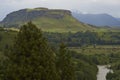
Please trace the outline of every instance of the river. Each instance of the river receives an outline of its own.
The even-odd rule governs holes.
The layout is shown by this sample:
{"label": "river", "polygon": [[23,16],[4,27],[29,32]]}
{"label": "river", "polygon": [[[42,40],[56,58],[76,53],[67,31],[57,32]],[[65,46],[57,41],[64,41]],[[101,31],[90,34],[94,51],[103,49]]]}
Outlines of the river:
{"label": "river", "polygon": [[109,69],[108,69],[106,65],[101,66],[99,65],[97,66],[98,68],[97,80],[106,80],[106,77],[107,73],[111,70]]}

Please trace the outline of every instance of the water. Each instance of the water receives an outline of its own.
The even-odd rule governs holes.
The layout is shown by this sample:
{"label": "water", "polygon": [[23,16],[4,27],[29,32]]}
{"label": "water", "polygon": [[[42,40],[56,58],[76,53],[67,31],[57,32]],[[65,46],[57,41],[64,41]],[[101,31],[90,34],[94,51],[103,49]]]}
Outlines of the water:
{"label": "water", "polygon": [[98,72],[97,76],[97,80],[106,80],[106,77],[107,73],[111,70],[107,68],[106,65],[102,65],[104,66],[98,66],[99,71]]}

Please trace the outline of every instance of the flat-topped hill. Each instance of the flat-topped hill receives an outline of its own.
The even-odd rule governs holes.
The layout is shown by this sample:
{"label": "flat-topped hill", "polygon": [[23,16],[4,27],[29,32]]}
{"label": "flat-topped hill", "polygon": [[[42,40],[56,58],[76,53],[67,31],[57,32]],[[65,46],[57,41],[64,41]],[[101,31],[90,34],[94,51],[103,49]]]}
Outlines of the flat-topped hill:
{"label": "flat-topped hill", "polygon": [[13,12],[9,14],[5,17],[1,23],[1,25],[3,25],[7,27],[19,27],[25,23],[29,21],[31,21],[39,27],[44,31],[51,31],[55,32],[53,31],[65,32],[74,31],[72,32],[83,31],[89,30],[92,31],[96,29],[96,28],[86,24],[82,23],[77,20],[72,16],[71,11],[67,10],[54,9],[42,8],[35,8],[33,9],[24,9],[16,11]]}

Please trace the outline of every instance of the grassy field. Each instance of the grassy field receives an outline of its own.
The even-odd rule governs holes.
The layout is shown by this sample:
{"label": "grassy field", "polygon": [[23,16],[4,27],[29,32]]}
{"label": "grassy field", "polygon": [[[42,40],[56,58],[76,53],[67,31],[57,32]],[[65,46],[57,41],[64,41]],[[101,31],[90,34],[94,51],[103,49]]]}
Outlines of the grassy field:
{"label": "grassy field", "polygon": [[68,31],[72,32],[85,31],[87,30],[92,31],[96,30],[96,28],[94,28],[86,24],[81,23],[79,22],[71,16],[67,15],[63,18],[61,19],[56,19],[44,17],[38,18],[34,20],[33,21],[34,25],[35,24],[44,31],[49,32],[61,32],[59,33],[64,32],[70,32]]}
{"label": "grassy field", "polygon": [[13,44],[13,40],[16,34],[16,31],[8,31],[4,30],[6,31],[0,31],[0,38],[1,36],[0,45],[0,51],[4,50],[4,48],[7,48],[9,43],[9,45]]}
{"label": "grassy field", "polygon": [[84,47],[79,48],[81,47],[70,47],[67,49],[73,50],[71,51],[76,51],[76,52],[88,55],[99,54],[103,54],[116,53],[120,53],[120,45],[97,45],[96,47],[92,46]]}
{"label": "grassy field", "polygon": [[5,58],[3,52],[0,51],[0,60],[1,60]]}
{"label": "grassy field", "polygon": [[[77,47],[69,47],[70,50],[77,51],[77,52],[87,54],[87,55],[92,54],[108,53],[111,53],[120,52],[120,45],[99,45],[95,46],[91,45],[92,46],[82,47],[83,48]],[[4,48],[6,48],[9,43],[9,45],[13,44],[13,41],[15,40],[13,40],[18,30],[18,29],[11,28],[7,31],[8,30],[1,30],[0,33],[0,51],[4,50]]]}

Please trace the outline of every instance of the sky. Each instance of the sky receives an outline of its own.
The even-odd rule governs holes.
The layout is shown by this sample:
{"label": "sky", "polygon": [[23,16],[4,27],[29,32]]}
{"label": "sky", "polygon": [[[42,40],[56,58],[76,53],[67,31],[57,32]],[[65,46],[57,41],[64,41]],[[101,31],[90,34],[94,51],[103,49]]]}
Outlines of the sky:
{"label": "sky", "polygon": [[44,7],[52,9],[65,9],[72,10],[84,13],[88,13],[97,14],[106,13],[111,15],[115,17],[119,17],[120,19],[120,0],[0,0],[0,20],[2,20],[8,13],[18,10],[26,8],[33,8],[40,7]]}

